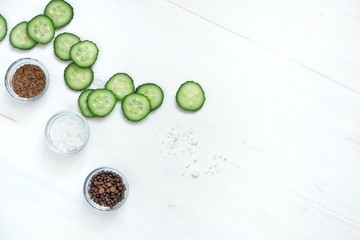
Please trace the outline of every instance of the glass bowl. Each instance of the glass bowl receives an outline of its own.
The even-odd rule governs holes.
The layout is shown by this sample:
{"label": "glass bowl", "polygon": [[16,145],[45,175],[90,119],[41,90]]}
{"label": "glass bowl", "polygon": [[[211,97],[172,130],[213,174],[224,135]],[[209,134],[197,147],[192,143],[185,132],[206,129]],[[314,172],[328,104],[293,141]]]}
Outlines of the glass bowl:
{"label": "glass bowl", "polygon": [[[23,58],[18,60],[11,64],[6,73],[5,78],[5,86],[9,94],[15,99],[20,102],[26,103],[34,101],[38,99],[42,96],[43,96],[47,89],[50,82],[50,79],[48,71],[46,67],[41,63],[37,60],[32,58]],[[27,64],[35,65],[37,66],[44,72],[46,80],[44,90],[43,88],[42,92],[35,96],[31,98],[25,98],[18,96],[15,92],[13,88],[12,81],[13,76],[17,69]]]}
{"label": "glass bowl", "polygon": [[[91,206],[95,209],[101,211],[113,211],[120,208],[125,202],[128,196],[129,192],[129,184],[126,177],[119,171],[113,168],[107,167],[101,167],[92,171],[86,178],[84,182],[83,189],[83,193],[86,200],[89,204]],[[102,206],[93,201],[90,196],[89,191],[88,192],[93,177],[98,173],[102,171],[109,171],[119,175],[123,180],[123,184],[125,185],[126,189],[125,191],[123,200],[116,204],[115,206],[111,207]]]}
{"label": "glass bowl", "polygon": [[45,135],[47,143],[51,150],[58,154],[63,155],[71,155],[77,153],[83,149],[86,145],[89,139],[90,131],[88,124],[84,117],[74,112],[70,111],[60,111],[52,116],[48,121],[45,130]]}

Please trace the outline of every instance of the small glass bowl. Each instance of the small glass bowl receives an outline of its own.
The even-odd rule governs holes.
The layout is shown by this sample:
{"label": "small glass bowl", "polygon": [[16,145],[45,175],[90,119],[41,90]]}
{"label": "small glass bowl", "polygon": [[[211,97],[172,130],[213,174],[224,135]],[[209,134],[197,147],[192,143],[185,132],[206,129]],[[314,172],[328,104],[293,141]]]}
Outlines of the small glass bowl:
{"label": "small glass bowl", "polygon": [[[83,149],[86,145],[89,139],[90,131],[87,121],[84,117],[74,112],[70,111],[60,111],[52,116],[48,121],[45,130],[45,135],[47,143],[51,150],[56,153],[62,155],[71,155],[77,153]],[[71,139],[72,135],[76,135],[80,132],[74,132],[78,129],[70,129],[73,130],[66,132],[64,128],[64,130],[60,131],[61,125],[64,125],[63,121],[65,117],[74,123],[69,125],[72,128],[77,124],[82,129],[84,136],[81,144],[73,147],[67,147],[70,149],[64,149],[64,146],[60,146],[62,145],[56,143],[60,140],[56,140],[56,137],[63,140],[67,140],[62,138],[69,137],[67,143],[73,143],[75,139]],[[52,134],[56,134],[53,137]],[[59,133],[61,136],[59,137]]]}
{"label": "small glass bowl", "polygon": [[[9,94],[15,99],[20,102],[27,103],[34,101],[43,96],[49,86],[50,80],[49,74],[47,68],[41,63],[37,60],[32,58],[23,58],[18,60],[11,64],[6,73],[5,78],[5,86]],[[46,79],[46,81],[45,86],[42,92],[35,96],[31,98],[23,98],[17,95],[13,89],[12,82],[12,78],[17,69],[26,64],[30,64],[38,66],[44,72]]]}
{"label": "small glass bowl", "polygon": [[[122,173],[117,170],[113,168],[107,167],[101,167],[92,171],[86,178],[84,182],[83,189],[83,193],[86,200],[89,204],[91,206],[97,210],[102,211],[113,211],[120,208],[125,202],[128,196],[129,192],[129,184],[127,179]],[[112,207],[108,207],[102,206],[98,204],[92,200],[88,191],[93,177],[93,176],[102,171],[109,171],[119,175],[123,180],[123,184],[124,184],[126,188],[123,200],[114,206]]]}

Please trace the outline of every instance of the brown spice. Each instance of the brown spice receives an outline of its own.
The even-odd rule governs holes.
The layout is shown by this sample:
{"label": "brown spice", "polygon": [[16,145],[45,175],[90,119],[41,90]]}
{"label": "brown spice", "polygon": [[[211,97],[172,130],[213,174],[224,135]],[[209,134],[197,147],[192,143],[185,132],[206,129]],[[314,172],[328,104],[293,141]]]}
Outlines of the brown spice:
{"label": "brown spice", "polygon": [[31,64],[25,64],[16,70],[12,77],[12,87],[14,91],[19,97],[24,98],[32,98],[42,93],[45,88],[46,78],[45,74],[41,68],[35,65]]}
{"label": "brown spice", "polygon": [[99,205],[112,208],[122,201],[125,197],[125,193],[126,189],[125,185],[121,176],[111,171],[101,171],[92,177],[88,191],[92,200]]}
{"label": "brown spice", "polygon": [[98,190],[99,194],[103,194],[105,191],[105,189],[101,187],[100,186],[99,192]]}

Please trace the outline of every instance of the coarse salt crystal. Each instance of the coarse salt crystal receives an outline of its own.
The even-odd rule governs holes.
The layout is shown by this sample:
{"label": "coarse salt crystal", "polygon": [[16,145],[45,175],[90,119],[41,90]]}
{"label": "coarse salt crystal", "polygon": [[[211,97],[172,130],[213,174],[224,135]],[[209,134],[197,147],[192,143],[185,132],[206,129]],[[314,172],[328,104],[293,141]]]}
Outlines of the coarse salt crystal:
{"label": "coarse salt crystal", "polygon": [[75,151],[82,147],[86,142],[88,132],[87,131],[87,127],[83,121],[83,120],[74,114],[67,114],[57,118],[52,124],[49,130],[49,137],[54,147],[60,152],[66,153]]}
{"label": "coarse salt crystal", "polygon": [[197,170],[193,170],[191,174],[192,177],[194,178],[198,178],[200,175],[198,171]]}

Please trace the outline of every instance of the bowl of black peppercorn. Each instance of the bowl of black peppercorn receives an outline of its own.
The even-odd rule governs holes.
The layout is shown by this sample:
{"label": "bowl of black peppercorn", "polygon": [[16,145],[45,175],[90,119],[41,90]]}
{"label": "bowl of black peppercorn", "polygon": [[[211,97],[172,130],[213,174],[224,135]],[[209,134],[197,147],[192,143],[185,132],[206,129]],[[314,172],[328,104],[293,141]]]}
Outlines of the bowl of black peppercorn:
{"label": "bowl of black peppercorn", "polygon": [[128,182],[126,178],[122,173],[115,169],[108,167],[102,167],[94,170],[89,174],[85,180],[83,188],[84,196],[86,200],[91,206],[97,210],[102,211],[112,211],[117,209],[121,207],[125,202],[127,198],[129,191],[129,186]]}

